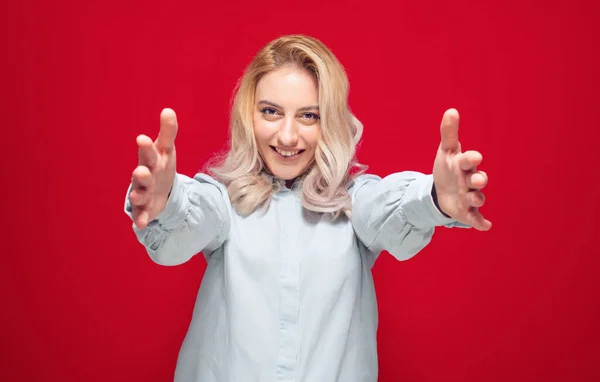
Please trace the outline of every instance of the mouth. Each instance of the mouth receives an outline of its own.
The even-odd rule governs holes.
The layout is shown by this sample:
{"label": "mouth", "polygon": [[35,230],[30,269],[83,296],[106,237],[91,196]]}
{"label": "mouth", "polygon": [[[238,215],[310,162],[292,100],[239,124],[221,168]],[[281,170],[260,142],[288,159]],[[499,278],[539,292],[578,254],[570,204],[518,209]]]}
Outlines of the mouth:
{"label": "mouth", "polygon": [[304,149],[296,150],[287,150],[278,148],[274,146],[270,146],[270,148],[280,156],[286,159],[289,159],[297,157],[305,151]]}

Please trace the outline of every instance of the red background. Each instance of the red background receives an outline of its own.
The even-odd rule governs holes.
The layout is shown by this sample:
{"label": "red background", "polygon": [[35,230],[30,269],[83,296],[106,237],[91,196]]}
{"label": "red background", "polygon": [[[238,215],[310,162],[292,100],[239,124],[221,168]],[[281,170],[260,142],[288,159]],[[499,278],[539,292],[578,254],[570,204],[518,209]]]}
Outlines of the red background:
{"label": "red background", "polygon": [[178,268],[154,265],[133,236],[130,222],[122,211],[125,191],[136,162],[136,134],[157,134],[160,109],[172,106],[179,115],[178,170],[191,176],[225,141],[230,98],[234,84],[253,54],[271,39],[286,33],[307,33],[325,41],[345,65],[351,81],[351,107],[366,126],[359,159],[381,176],[406,169],[429,172],[439,140],[439,123],[444,110],[455,106],[462,115],[460,136],[464,148],[481,150],[490,180],[484,213],[495,224],[490,232],[440,228],[431,244],[416,257],[403,263],[383,254],[374,269],[380,309],[379,352],[381,381],[600,381],[599,281],[600,265],[595,223],[600,215],[597,180],[599,77],[597,2],[521,1],[279,2],[88,1],[77,3],[26,1],[4,4],[2,78],[2,197],[0,286],[2,291],[0,381],[170,381],[206,263],[200,255]]}

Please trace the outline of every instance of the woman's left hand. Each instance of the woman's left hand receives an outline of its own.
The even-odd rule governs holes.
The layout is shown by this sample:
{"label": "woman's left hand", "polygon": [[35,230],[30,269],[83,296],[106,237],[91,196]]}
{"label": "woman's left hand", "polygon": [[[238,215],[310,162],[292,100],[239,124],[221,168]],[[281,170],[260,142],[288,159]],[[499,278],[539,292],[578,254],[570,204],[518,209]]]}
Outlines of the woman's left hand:
{"label": "woman's left hand", "polygon": [[442,211],[458,222],[469,225],[478,230],[490,230],[492,223],[483,217],[479,210],[486,200],[482,190],[489,180],[485,172],[477,169],[482,161],[482,155],[476,151],[470,151],[462,152],[458,137],[459,115],[456,109],[449,109],[444,114],[441,125],[441,142],[435,159],[433,171],[434,184],[436,189],[438,204]]}

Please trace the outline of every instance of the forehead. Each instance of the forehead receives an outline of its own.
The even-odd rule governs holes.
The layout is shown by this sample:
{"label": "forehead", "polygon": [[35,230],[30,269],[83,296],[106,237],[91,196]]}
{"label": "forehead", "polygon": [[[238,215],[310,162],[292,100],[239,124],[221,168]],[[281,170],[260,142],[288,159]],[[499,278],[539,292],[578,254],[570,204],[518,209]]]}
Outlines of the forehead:
{"label": "forehead", "polygon": [[257,85],[255,97],[257,102],[265,100],[273,102],[286,107],[303,107],[313,105],[318,105],[318,85],[316,79],[306,69],[292,68],[286,67],[268,73],[261,78]]}

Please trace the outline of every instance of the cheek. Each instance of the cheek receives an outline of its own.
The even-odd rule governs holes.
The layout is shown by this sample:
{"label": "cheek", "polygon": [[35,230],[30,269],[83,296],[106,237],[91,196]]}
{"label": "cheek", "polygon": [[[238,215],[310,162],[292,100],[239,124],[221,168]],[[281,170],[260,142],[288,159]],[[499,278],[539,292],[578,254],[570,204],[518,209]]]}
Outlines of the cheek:
{"label": "cheek", "polygon": [[253,123],[253,128],[255,137],[259,145],[263,144],[270,139],[271,134],[270,130],[265,122],[262,118],[254,118]]}
{"label": "cheek", "polygon": [[320,137],[320,128],[317,128],[310,131],[308,131],[305,135],[305,141],[309,147],[310,147],[314,150],[316,148],[318,141]]}

